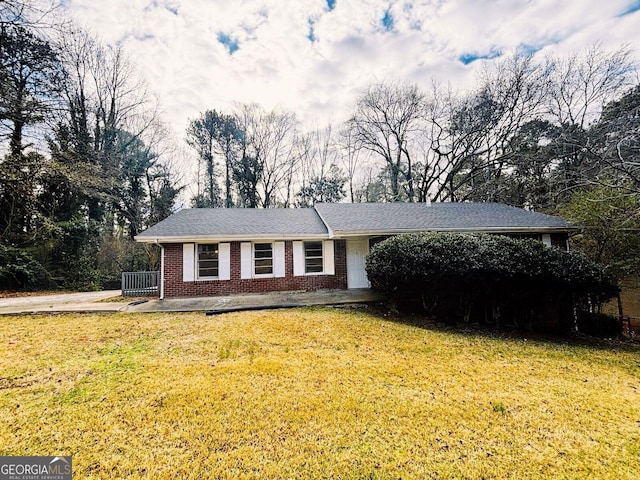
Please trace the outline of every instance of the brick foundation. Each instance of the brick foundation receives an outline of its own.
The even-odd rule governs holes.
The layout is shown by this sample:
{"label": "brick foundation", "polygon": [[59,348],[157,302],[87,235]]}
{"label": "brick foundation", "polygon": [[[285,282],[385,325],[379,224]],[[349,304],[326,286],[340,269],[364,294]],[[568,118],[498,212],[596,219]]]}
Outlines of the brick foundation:
{"label": "brick foundation", "polygon": [[269,278],[241,279],[240,252],[240,242],[231,242],[231,280],[214,280],[187,282],[183,282],[183,249],[182,244],[164,244],[164,298],[211,296],[220,296],[243,293],[262,293],[272,291],[310,290],[331,289],[347,289],[346,252],[346,244],[344,240],[334,240],[334,247],[335,275],[321,275],[293,276],[293,250],[291,241],[285,241],[285,266],[286,276],[281,278]]}

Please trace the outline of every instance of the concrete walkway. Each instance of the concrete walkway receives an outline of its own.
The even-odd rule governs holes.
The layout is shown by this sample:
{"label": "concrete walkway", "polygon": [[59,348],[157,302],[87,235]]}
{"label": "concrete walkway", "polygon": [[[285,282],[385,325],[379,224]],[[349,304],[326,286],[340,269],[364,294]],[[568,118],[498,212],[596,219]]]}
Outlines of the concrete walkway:
{"label": "concrete walkway", "polygon": [[8,314],[49,312],[53,313],[57,312],[100,311],[118,311],[128,305],[126,303],[106,302],[107,299],[120,299],[121,290],[111,290],[109,291],[69,293],[62,294],[23,296],[25,297],[0,298],[0,314]]}
{"label": "concrete walkway", "polygon": [[9,298],[0,298],[0,314],[58,313],[63,312],[130,312],[134,313],[149,312],[203,312],[214,314],[235,311],[274,308],[287,308],[317,305],[332,305],[365,303],[380,300],[379,294],[368,289],[360,290],[324,290],[312,292],[300,291],[213,297],[185,298],[160,300],[154,299],[141,302],[128,302],[126,298],[121,297],[119,290],[108,291]]}
{"label": "concrete walkway", "polygon": [[378,294],[367,289],[360,290],[323,290],[311,292],[301,291],[276,292],[260,294],[235,295],[220,297],[186,298],[176,299],[154,300],[137,305],[128,307],[127,311],[144,312],[179,312],[202,311],[209,313],[221,313],[231,311],[271,308],[286,308],[316,305],[329,305],[363,303],[375,301],[380,298]]}

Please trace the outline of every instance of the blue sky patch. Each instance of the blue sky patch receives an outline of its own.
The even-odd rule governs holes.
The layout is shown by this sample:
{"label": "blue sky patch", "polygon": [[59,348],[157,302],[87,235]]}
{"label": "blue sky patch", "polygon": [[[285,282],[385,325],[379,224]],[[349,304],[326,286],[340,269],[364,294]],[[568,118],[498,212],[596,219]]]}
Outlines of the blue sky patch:
{"label": "blue sky patch", "polygon": [[539,46],[527,44],[520,44],[517,48],[517,53],[527,55],[532,55],[536,53],[543,48],[541,47],[543,46]]}
{"label": "blue sky patch", "polygon": [[331,11],[335,8],[337,0],[326,0],[327,7],[329,11]]}
{"label": "blue sky patch", "polygon": [[307,37],[312,43],[316,41],[317,38],[315,34],[314,23],[313,19],[308,19],[309,30],[308,33]]}
{"label": "blue sky patch", "polygon": [[239,45],[237,41],[231,38],[229,35],[219,31],[217,38],[218,42],[225,46],[228,51],[231,55],[239,49]]}
{"label": "blue sky patch", "polygon": [[390,10],[386,10],[381,22],[386,31],[390,31],[393,29],[394,25],[394,20]]}
{"label": "blue sky patch", "polygon": [[501,56],[503,51],[497,50],[491,50],[488,54],[470,53],[464,53],[458,57],[458,60],[462,62],[464,65],[468,65],[478,60],[485,59],[490,60],[488,59],[493,59]]}
{"label": "blue sky patch", "polygon": [[631,2],[630,3],[630,4],[623,12],[618,15],[620,17],[631,14],[639,10],[640,10],[640,0],[635,0]]}

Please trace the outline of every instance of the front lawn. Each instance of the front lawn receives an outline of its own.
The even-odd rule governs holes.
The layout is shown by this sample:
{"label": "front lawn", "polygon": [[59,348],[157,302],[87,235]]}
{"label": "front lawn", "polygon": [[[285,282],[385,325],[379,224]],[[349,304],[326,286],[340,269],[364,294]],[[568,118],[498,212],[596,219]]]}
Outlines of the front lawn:
{"label": "front lawn", "polygon": [[74,478],[357,478],[636,478],[640,469],[640,350],[637,346],[545,341],[413,326],[361,312],[320,308],[228,314],[209,318],[201,314],[146,314],[30,316],[0,317],[0,455],[73,455]]}

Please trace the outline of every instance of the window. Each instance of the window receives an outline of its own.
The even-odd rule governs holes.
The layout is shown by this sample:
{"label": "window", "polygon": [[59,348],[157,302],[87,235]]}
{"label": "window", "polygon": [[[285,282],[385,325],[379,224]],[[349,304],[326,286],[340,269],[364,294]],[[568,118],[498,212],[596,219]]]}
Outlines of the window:
{"label": "window", "polygon": [[269,275],[273,274],[273,243],[254,243],[254,275]]}
{"label": "window", "polygon": [[312,242],[304,242],[305,271],[305,273],[323,273],[323,245],[321,241],[314,241]]}
{"label": "window", "polygon": [[293,276],[316,275],[335,275],[334,240],[312,240],[310,241],[292,241]]}
{"label": "window", "polygon": [[562,233],[560,234],[553,233],[550,235],[551,245],[552,246],[558,248],[561,250],[566,251],[568,250],[567,245],[567,234]]}
{"label": "window", "polygon": [[200,244],[198,247],[198,255],[197,259],[198,265],[198,278],[210,278],[219,276],[219,251],[218,244]]}

